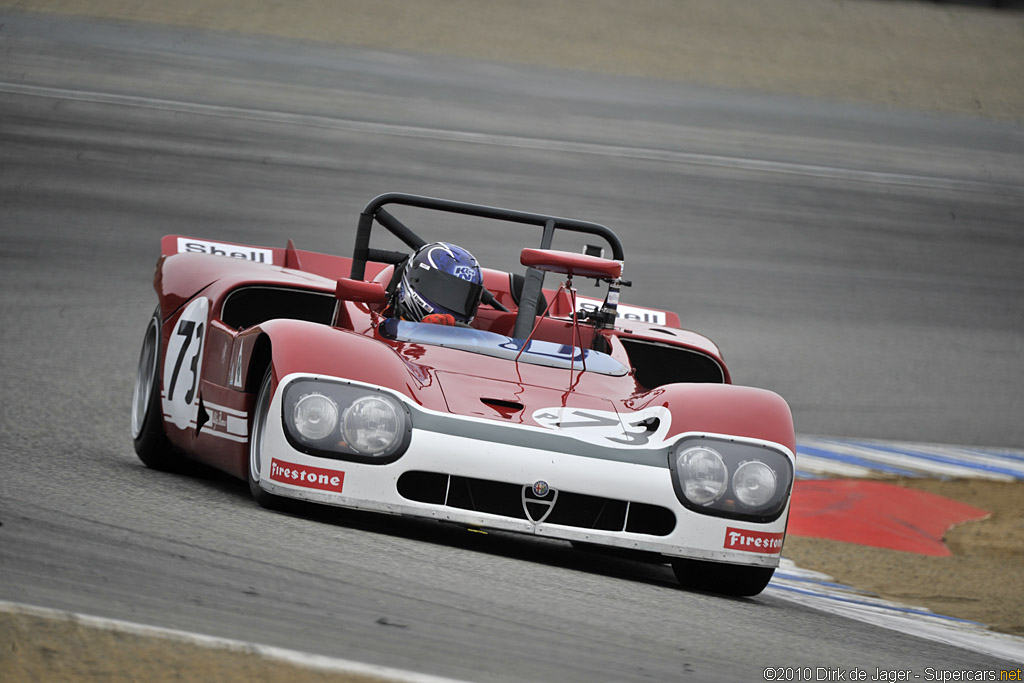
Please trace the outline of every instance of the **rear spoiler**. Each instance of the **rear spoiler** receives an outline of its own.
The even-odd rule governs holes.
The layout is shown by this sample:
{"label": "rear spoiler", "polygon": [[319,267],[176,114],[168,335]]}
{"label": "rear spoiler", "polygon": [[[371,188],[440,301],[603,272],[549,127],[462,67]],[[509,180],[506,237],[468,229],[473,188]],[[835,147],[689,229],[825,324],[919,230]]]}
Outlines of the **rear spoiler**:
{"label": "rear spoiler", "polygon": [[[161,249],[162,255],[167,256],[180,253],[192,253],[205,254],[229,257],[262,264],[284,266],[286,259],[286,249],[260,247],[219,241],[213,241],[178,235],[165,235],[161,241]],[[293,246],[289,240],[289,246]]]}
{"label": "rear spoiler", "polygon": [[[300,270],[332,279],[346,277],[352,266],[352,259],[296,249],[291,239],[285,248],[263,247],[203,239],[179,235],[166,235],[161,240],[161,255],[168,256],[181,253],[205,254],[237,259],[249,262]],[[654,325],[680,328],[679,316],[674,312],[621,304],[618,307],[618,323],[633,321]],[[577,301],[580,311],[597,310],[603,304],[601,300],[578,295]],[[385,264],[370,262],[367,267],[369,277],[375,275]],[[554,292],[548,291],[549,297]]]}
{"label": "rear spoiler", "polygon": [[351,268],[351,259],[343,257],[296,249],[294,243],[290,240],[285,248],[263,247],[230,242],[216,241],[180,235],[165,235],[161,241],[161,252],[163,256],[186,253],[211,255],[241,260],[254,263],[300,270],[333,279],[345,276]]}

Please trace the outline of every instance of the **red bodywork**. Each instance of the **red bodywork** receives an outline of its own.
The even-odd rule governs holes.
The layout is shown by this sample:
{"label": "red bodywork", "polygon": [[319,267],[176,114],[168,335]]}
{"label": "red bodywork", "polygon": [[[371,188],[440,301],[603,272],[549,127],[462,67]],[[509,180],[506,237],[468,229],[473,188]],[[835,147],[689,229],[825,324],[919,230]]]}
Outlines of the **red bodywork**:
{"label": "red bodywork", "polygon": [[[733,385],[717,347],[703,336],[680,329],[678,315],[665,311],[666,326],[623,320],[608,330],[578,324],[575,345],[591,349],[597,343],[631,372],[616,376],[531,365],[441,347],[395,341],[382,337],[376,328],[382,306],[337,299],[338,279],[349,275],[353,259],[293,249],[258,249],[238,245],[237,251],[190,248],[188,238],[166,236],[154,281],[163,327],[161,349],[166,353],[182,308],[198,296],[209,299],[209,313],[199,381],[200,425],[181,429],[165,421],[168,439],[193,457],[239,477],[246,478],[248,444],[215,433],[233,410],[251,416],[256,392],[269,362],[273,369],[274,380],[298,372],[336,376],[394,389],[425,408],[505,422],[532,424],[533,408],[554,405],[633,412],[650,406],[668,406],[673,416],[670,435],[694,431],[732,435],[774,442],[796,451],[790,410],[783,399],[770,391]],[[283,316],[240,327],[225,321],[225,304],[233,293],[253,287],[266,287],[278,292],[304,292],[331,298],[335,302],[331,320],[307,321]],[[701,367],[717,368],[717,379],[646,386],[639,381],[661,370],[638,371],[644,350],[654,348],[698,361]],[[504,335],[511,334],[516,308],[508,273],[484,269],[484,285],[511,313],[482,305],[472,326]],[[572,305],[565,291],[544,290],[551,304],[547,317],[538,318],[533,339],[573,345]],[[393,267],[372,260],[366,264],[366,279],[387,284]]]}

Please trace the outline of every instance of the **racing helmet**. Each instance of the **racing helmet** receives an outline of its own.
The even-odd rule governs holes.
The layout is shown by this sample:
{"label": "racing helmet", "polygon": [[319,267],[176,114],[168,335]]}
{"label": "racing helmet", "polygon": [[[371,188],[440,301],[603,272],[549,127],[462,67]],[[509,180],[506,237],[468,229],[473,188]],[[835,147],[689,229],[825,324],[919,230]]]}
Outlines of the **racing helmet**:
{"label": "racing helmet", "polygon": [[393,307],[398,318],[419,322],[426,316],[435,313],[452,315],[457,321],[468,324],[473,320],[483,291],[482,273],[477,261],[470,252],[457,245],[444,242],[433,242],[420,247],[406,262],[396,289]]}

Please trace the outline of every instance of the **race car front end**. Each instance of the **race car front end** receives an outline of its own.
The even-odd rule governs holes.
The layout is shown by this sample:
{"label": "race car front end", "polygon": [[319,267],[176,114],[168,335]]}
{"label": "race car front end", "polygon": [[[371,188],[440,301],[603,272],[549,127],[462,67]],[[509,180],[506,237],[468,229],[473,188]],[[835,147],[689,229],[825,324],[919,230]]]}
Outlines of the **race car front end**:
{"label": "race car front end", "polygon": [[[603,546],[659,553],[667,557],[767,568],[777,567],[783,543],[795,462],[792,451],[779,443],[722,434],[686,432],[667,438],[617,439],[582,437],[552,426],[570,424],[563,407],[535,411],[538,424],[492,420],[427,409],[398,392],[371,385],[320,375],[297,373],[283,377],[266,410],[263,426],[252,438],[254,480],[268,494],[346,507],[443,520],[478,528],[498,529]],[[545,426],[544,416],[552,415],[551,426]],[[584,411],[572,413],[579,423]]]}

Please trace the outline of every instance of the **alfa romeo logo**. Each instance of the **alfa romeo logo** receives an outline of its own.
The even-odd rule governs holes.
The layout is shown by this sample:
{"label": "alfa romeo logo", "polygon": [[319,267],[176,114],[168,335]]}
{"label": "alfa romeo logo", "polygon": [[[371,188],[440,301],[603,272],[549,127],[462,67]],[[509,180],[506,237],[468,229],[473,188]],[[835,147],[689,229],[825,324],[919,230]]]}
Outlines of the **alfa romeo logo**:
{"label": "alfa romeo logo", "polygon": [[522,489],[522,501],[523,509],[528,520],[535,524],[540,524],[551,514],[558,498],[558,491],[551,489],[545,481],[539,480],[532,485],[524,485]]}

